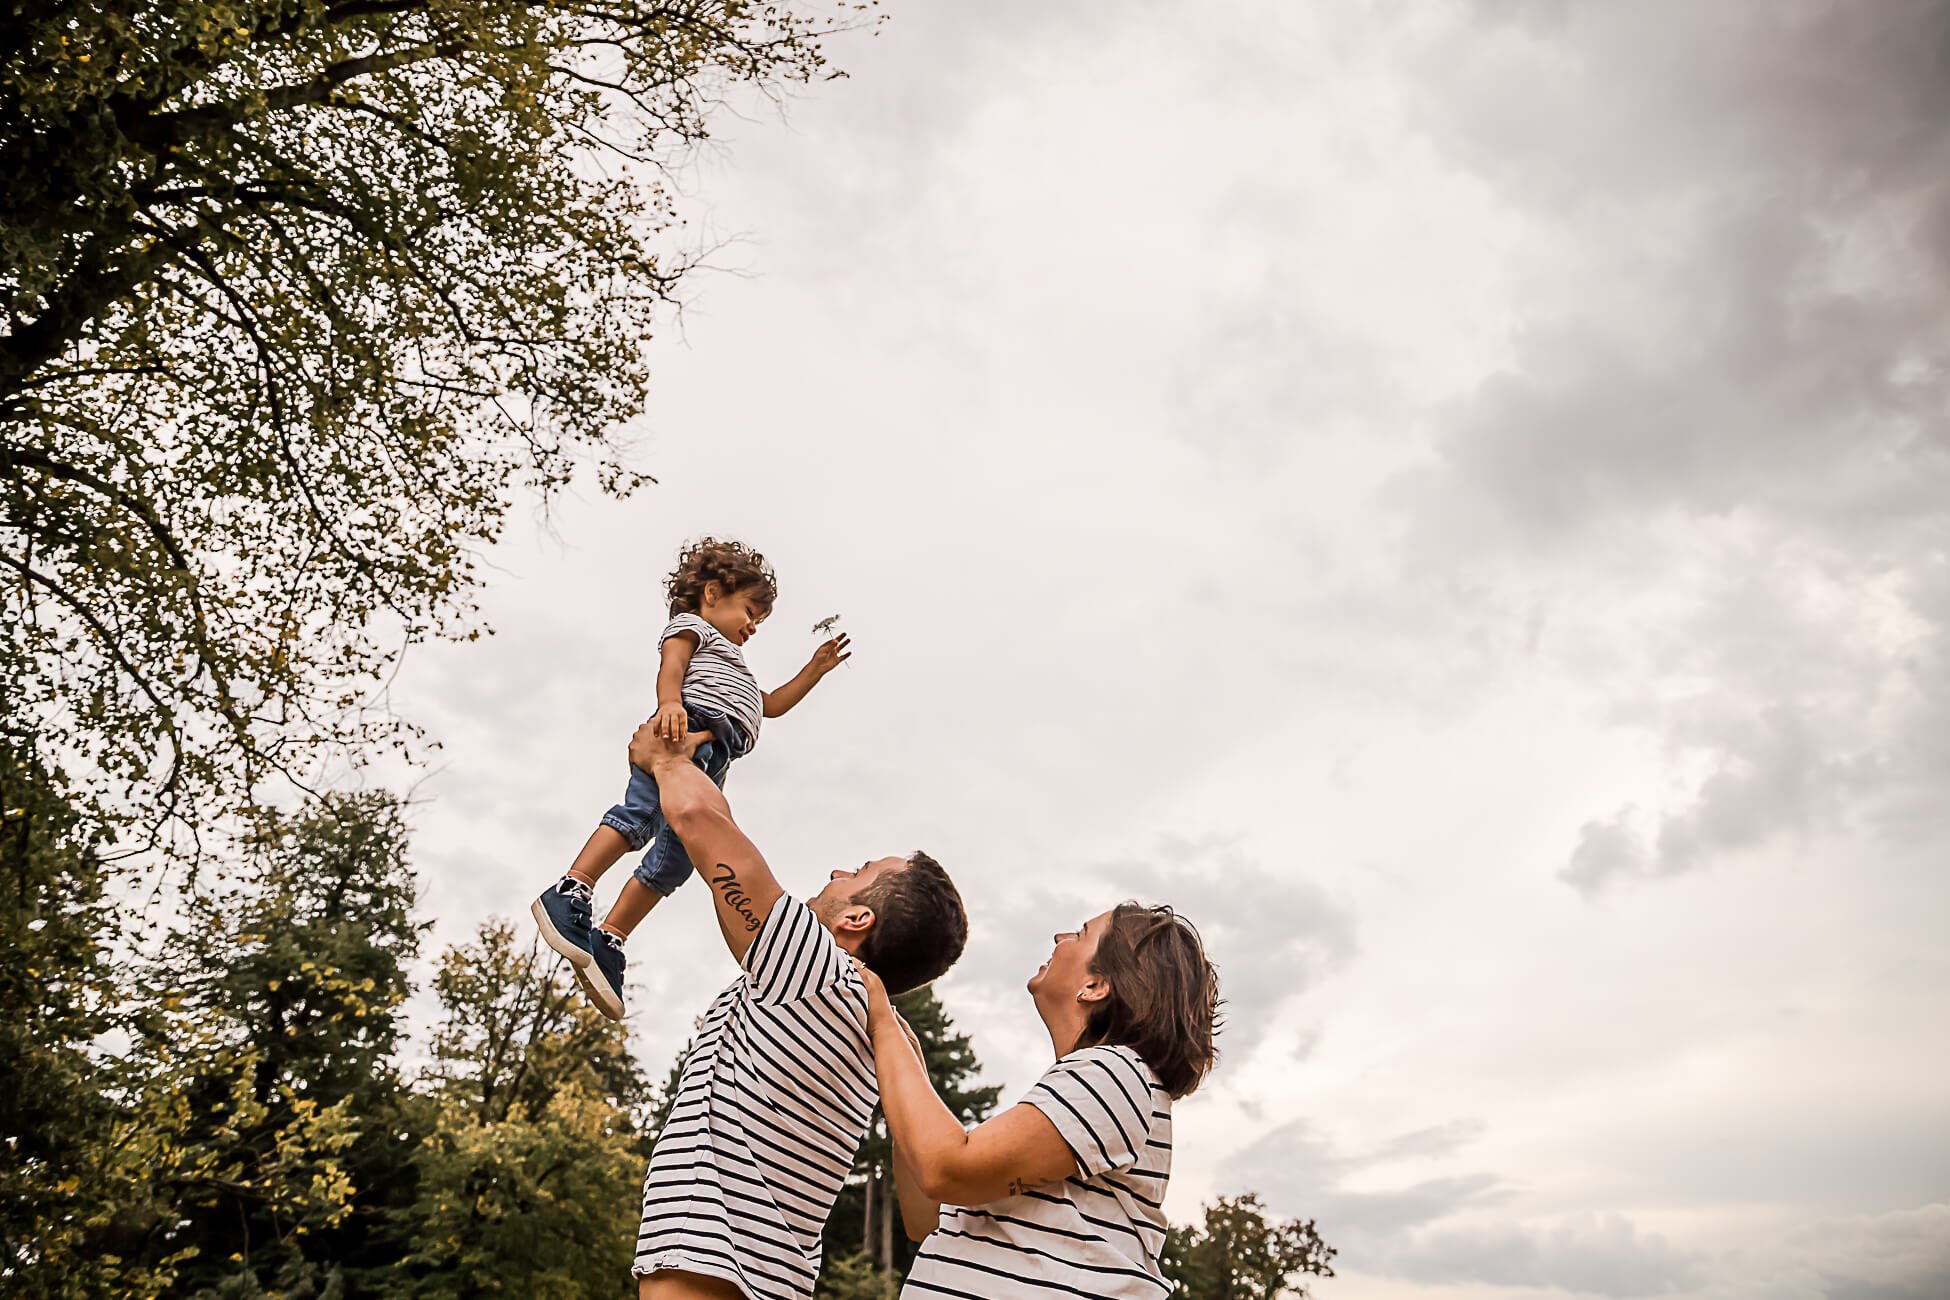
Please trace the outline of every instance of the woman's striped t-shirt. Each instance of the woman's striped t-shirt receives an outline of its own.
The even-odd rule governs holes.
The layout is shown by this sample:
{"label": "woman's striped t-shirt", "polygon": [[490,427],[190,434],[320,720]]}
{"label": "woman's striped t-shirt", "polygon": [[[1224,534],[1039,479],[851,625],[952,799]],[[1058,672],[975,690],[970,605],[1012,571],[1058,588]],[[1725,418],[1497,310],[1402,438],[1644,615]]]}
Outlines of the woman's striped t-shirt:
{"label": "woman's striped t-shirt", "polygon": [[908,1276],[901,1296],[1002,1300],[1014,1297],[1087,1297],[1091,1300],[1160,1300],[1170,1292],[1158,1266],[1167,1227],[1162,1207],[1171,1159],[1171,1100],[1135,1052],[1121,1045],[1084,1048],[1059,1059],[1022,1100],[1048,1117],[1076,1158],[1077,1173],[1061,1182],[1044,1184],[975,1208],[945,1207],[939,1228],[927,1238]]}
{"label": "woman's striped t-shirt", "polygon": [[741,648],[696,613],[681,613],[673,617],[661,633],[659,647],[674,635],[690,634],[699,641],[691,657],[680,689],[686,704],[704,706],[729,715],[742,728],[747,745],[738,758],[755,746],[763,716],[763,693],[745,661]]}
{"label": "woman's striped t-shirt", "polygon": [[680,1080],[678,1096],[652,1155],[646,1179],[634,1270],[639,1276],[667,1268],[705,1274],[738,1284],[752,1300],[804,1300],[811,1295],[821,1261],[821,1234],[878,1099],[867,1025],[867,997],[858,972],[812,911],[790,896],[780,896],[746,954],[744,975],[714,998]]}

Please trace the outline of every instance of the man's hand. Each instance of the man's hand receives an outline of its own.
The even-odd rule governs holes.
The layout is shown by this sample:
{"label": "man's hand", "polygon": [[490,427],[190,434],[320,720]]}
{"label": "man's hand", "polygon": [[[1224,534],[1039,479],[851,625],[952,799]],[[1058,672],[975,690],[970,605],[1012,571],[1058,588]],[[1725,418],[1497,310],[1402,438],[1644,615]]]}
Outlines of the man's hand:
{"label": "man's hand", "polygon": [[679,743],[662,736],[654,717],[635,729],[628,748],[630,764],[653,775],[658,784],[662,811],[698,869],[699,878],[709,886],[720,929],[733,956],[742,963],[755,937],[783,893],[759,851],[737,826],[722,792],[693,761],[694,752],[712,736],[708,730],[693,730]]}
{"label": "man's hand", "polygon": [[662,725],[663,709],[658,714],[640,725],[633,734],[628,747],[629,762],[637,768],[654,774],[659,766],[682,765],[689,764],[697,749],[712,737],[708,731],[689,732],[678,739],[666,739]]}
{"label": "man's hand", "polygon": [[850,657],[850,636],[842,634],[824,642],[817,648],[808,664],[808,668],[818,676],[822,677]]}

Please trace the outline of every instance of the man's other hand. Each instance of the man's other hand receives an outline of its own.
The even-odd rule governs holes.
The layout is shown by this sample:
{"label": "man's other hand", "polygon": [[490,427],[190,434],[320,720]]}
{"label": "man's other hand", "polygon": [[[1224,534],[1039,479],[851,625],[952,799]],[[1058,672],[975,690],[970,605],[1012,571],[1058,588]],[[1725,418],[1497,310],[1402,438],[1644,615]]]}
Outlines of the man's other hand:
{"label": "man's other hand", "polygon": [[628,759],[632,765],[646,772],[654,772],[659,765],[687,764],[700,746],[713,738],[708,730],[691,731],[680,741],[670,741],[661,734],[656,717],[652,717],[640,725],[633,734],[628,747]]}

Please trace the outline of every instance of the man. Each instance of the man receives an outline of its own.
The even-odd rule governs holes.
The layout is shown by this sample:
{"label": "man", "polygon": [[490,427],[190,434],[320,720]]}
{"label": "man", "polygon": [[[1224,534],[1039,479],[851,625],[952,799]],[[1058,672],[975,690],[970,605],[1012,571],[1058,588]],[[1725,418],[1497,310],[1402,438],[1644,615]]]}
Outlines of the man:
{"label": "man", "polygon": [[648,721],[631,738],[629,760],[656,778],[665,814],[710,891],[721,935],[745,973],[714,998],[681,1078],[677,1099],[656,1146],[646,1177],[635,1267],[641,1300],[810,1300],[821,1260],[821,1233],[877,1101],[864,986],[852,958],[874,971],[893,993],[936,979],[960,956],[968,927],[959,894],[941,867],[925,854],[877,859],[854,871],[834,870],[827,885],[804,904],[784,893],[758,850],[735,825],[722,792],[689,758],[701,736],[667,742]]}

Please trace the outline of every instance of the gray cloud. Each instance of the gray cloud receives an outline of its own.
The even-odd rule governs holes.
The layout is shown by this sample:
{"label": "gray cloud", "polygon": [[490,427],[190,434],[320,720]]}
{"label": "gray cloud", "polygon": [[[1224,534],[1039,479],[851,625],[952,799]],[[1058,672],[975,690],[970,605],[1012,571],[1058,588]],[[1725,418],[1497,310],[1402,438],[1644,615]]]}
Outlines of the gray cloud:
{"label": "gray cloud", "polygon": [[[957,977],[1013,983],[1023,980],[1047,952],[1051,930],[1073,928],[1090,915],[1128,897],[1147,904],[1170,903],[1198,926],[1209,956],[1219,970],[1225,1023],[1218,1041],[1229,1062],[1238,1063],[1260,1043],[1279,1007],[1352,959],[1358,950],[1356,918],[1349,908],[1308,877],[1277,870],[1246,858],[1231,840],[1220,836],[1193,839],[1166,835],[1152,856],[1068,867],[1030,890],[988,900],[985,922],[991,941],[971,946]],[[1314,1035],[1304,1030],[1288,1049],[1301,1057],[1314,1050]]]}
{"label": "gray cloud", "polygon": [[[1882,819],[1950,776],[1940,736],[1950,711],[1944,675],[1921,677],[1920,664],[1944,662],[1950,634],[1940,593],[1950,511],[1950,141],[1939,127],[1950,113],[1950,5],[1626,6],[1524,3],[1480,6],[1493,25],[1443,49],[1424,86],[1422,125],[1450,154],[1566,245],[1593,250],[1562,283],[1539,282],[1507,367],[1446,411],[1429,466],[1399,477],[1390,494],[1411,520],[1411,562],[1493,586],[1518,581],[1545,588],[1560,629],[1606,600],[1623,606],[1660,590],[1698,589],[1699,612],[1663,643],[1652,629],[1637,679],[1616,682],[1620,694],[1693,674],[1691,701],[1643,697],[1638,714],[1667,735],[1677,765],[1706,774],[1668,808],[1620,807],[1588,820],[1561,876],[1588,895],[1624,878],[1671,875],[1852,815]],[[1865,592],[1885,592],[1886,618],[1906,632],[1864,636]],[[1758,624],[1780,634],[1771,644],[1744,633]]]}
{"label": "gray cloud", "polygon": [[1406,1230],[1440,1220],[1467,1208],[1494,1203],[1508,1193],[1498,1177],[1483,1172],[1423,1179],[1385,1190],[1352,1189],[1347,1182],[1380,1166],[1414,1156],[1449,1155],[1481,1130],[1474,1121],[1462,1121],[1394,1138],[1369,1151],[1352,1152],[1341,1149],[1308,1120],[1297,1120],[1278,1126],[1224,1160],[1220,1171],[1224,1185],[1259,1192],[1280,1213],[1315,1219],[1325,1239],[1350,1254],[1360,1252],[1363,1269],[1374,1267],[1368,1255]]}
{"label": "gray cloud", "polygon": [[1667,1294],[1684,1288],[1700,1277],[1702,1258],[1696,1253],[1677,1248],[1658,1235],[1642,1232],[1622,1214],[1580,1215],[1541,1226],[1514,1223],[1435,1229],[1412,1236],[1385,1257],[1388,1271],[1419,1281],[1441,1284],[1476,1282],[1508,1286],[1560,1288],[1567,1291],[1621,1297]]}
{"label": "gray cloud", "polygon": [[1950,1293],[1950,1204],[1933,1204],[1906,1211],[1818,1224],[1802,1238],[1810,1270],[1816,1275],[1828,1300],[1939,1300]]}

